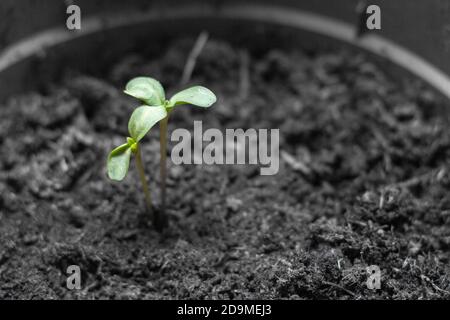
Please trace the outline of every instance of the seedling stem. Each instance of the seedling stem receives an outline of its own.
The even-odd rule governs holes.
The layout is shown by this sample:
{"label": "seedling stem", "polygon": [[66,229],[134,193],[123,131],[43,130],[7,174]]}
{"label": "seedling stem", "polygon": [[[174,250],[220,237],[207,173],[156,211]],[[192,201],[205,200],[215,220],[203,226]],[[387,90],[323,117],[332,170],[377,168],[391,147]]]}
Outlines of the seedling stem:
{"label": "seedling stem", "polygon": [[145,174],[143,164],[142,157],[139,145],[137,144],[136,143],[135,160],[136,166],[141,182],[144,193],[144,196],[148,211],[152,216],[153,220],[155,220],[154,214],[152,209],[152,205],[151,196],[149,191],[148,184]]}

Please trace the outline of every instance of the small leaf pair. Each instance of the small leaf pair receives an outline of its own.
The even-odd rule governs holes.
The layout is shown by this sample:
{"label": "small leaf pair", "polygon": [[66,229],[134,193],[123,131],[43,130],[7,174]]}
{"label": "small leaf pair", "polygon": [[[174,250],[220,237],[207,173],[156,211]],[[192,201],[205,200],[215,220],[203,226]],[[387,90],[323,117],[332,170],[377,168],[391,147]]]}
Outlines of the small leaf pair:
{"label": "small leaf pair", "polygon": [[168,100],[165,99],[165,92],[163,87],[157,80],[147,77],[138,77],[131,80],[126,86],[125,93],[138,99],[150,106],[164,106],[168,109],[181,104],[189,104],[201,107],[209,107],[216,102],[216,97],[212,91],[202,86],[194,86],[177,93]]}

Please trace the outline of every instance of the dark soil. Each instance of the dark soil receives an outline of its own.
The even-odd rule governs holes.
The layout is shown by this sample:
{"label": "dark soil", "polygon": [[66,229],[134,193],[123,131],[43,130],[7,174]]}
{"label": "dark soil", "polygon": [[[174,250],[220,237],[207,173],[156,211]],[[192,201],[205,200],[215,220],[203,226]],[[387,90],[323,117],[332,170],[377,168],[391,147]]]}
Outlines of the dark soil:
{"label": "dark soil", "polygon": [[[113,183],[106,178],[106,157],[111,148],[124,142],[129,116],[138,103],[121,92],[127,80],[138,75],[148,75],[160,79],[166,88],[176,89],[193,39],[176,40],[157,56],[133,54],[118,62],[102,77],[67,71],[64,81],[49,86],[44,90],[13,98],[0,107],[0,299],[85,298],[153,299],[168,298],[197,299],[277,298],[326,299],[450,299],[450,138],[448,104],[415,79],[394,80],[363,54],[342,49],[310,52],[270,50],[250,55],[247,66],[241,49],[222,41],[211,39],[199,58],[191,83],[209,86],[219,97],[218,103],[208,110],[180,106],[170,121],[170,132],[177,127],[193,129],[193,120],[202,120],[204,127],[231,128],[280,128],[280,172],[275,176],[260,176],[258,166],[219,165],[215,166],[169,165],[168,196],[169,226],[162,235],[154,230],[146,213],[137,175],[132,164],[129,176],[121,183]],[[153,196],[159,207],[158,173],[159,131],[155,127],[143,142],[143,151]],[[82,272],[82,290],[66,289],[66,267],[72,264],[80,265]],[[381,290],[369,290],[366,285],[368,265],[378,265],[382,271]],[[242,92],[242,69],[250,72],[249,93]]]}

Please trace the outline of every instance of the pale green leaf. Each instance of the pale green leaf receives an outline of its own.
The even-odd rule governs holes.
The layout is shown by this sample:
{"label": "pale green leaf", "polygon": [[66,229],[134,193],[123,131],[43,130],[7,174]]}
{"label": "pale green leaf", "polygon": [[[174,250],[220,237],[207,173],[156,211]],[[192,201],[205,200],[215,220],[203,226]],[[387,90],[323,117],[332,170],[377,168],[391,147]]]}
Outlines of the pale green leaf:
{"label": "pale green leaf", "polygon": [[167,113],[165,107],[161,106],[140,106],[134,110],[130,118],[128,125],[128,129],[131,136],[136,142],[140,141],[151,128],[158,122],[166,117]]}
{"label": "pale green leaf", "polygon": [[170,105],[173,106],[181,104],[189,104],[201,107],[210,107],[217,100],[215,95],[212,91],[205,87],[201,86],[194,86],[187,89],[181,91],[174,95],[170,100]]}
{"label": "pale green leaf", "polygon": [[146,104],[152,106],[162,105],[165,100],[165,93],[163,88],[159,81],[149,77],[138,77],[131,80],[127,83],[126,88],[124,92],[129,95],[141,100]]}
{"label": "pale green leaf", "polygon": [[128,144],[124,144],[114,149],[109,155],[107,162],[107,169],[108,177],[112,180],[120,181],[124,179],[128,171],[131,154],[131,150]]}

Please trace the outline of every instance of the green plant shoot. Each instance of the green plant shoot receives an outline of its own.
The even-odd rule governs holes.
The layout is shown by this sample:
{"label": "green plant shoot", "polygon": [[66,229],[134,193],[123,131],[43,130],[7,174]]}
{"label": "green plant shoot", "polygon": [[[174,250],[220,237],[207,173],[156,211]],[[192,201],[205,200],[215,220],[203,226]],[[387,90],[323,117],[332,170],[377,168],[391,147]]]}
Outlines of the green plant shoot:
{"label": "green plant shoot", "polygon": [[207,108],[216,102],[216,97],[214,93],[206,87],[200,86],[194,86],[174,94],[168,101],[165,96],[165,91],[159,81],[149,77],[137,77],[128,82],[126,86],[125,93],[138,99],[144,103],[147,107],[155,110],[155,115],[151,117],[151,120],[143,120],[152,122],[149,129],[155,124],[154,120],[160,121],[160,172],[161,194],[161,211],[157,219],[158,223],[163,227],[167,224],[167,219],[165,213],[166,202],[167,156],[167,131],[169,115],[172,110],[175,106],[186,104]]}

